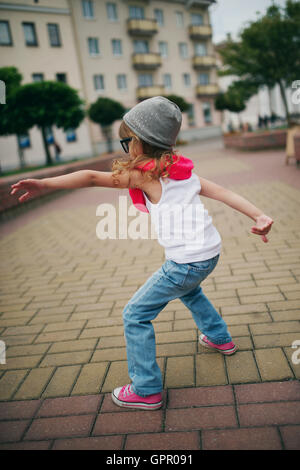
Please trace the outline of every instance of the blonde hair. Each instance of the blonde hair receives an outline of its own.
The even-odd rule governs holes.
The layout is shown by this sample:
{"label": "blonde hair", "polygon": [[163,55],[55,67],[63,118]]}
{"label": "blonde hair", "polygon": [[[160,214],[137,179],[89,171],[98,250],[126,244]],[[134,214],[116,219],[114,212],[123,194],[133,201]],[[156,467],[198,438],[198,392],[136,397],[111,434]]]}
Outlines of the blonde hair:
{"label": "blonde hair", "polygon": [[118,175],[125,171],[130,171],[136,169],[140,165],[146,164],[153,160],[155,164],[153,168],[143,172],[144,176],[149,180],[157,180],[161,177],[165,177],[169,176],[168,170],[173,163],[178,160],[179,156],[176,150],[174,152],[172,149],[168,150],[151,145],[144,141],[136,135],[134,133],[123,120],[119,129],[119,135],[121,139],[132,137],[134,142],[140,142],[142,145],[143,153],[132,159],[122,159],[114,160],[112,166],[113,174],[113,178],[117,178]]}

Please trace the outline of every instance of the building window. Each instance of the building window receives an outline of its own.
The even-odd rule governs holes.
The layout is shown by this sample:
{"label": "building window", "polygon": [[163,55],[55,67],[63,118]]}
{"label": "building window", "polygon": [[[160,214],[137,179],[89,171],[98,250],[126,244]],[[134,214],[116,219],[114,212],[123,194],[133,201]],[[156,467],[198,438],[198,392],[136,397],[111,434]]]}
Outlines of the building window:
{"label": "building window", "polygon": [[203,16],[201,14],[197,13],[192,13],[191,16],[191,21],[192,25],[199,26],[199,25],[203,25]]}
{"label": "building window", "polygon": [[32,76],[33,82],[42,82],[44,79],[44,74],[42,73],[33,73]]}
{"label": "building window", "polygon": [[29,133],[25,133],[27,134],[18,135],[17,137],[19,148],[23,149],[32,147],[31,146],[31,143]]}
{"label": "building window", "polygon": [[161,41],[159,43],[159,51],[162,58],[167,58],[168,56],[168,46],[167,42]]}
{"label": "building window", "polygon": [[96,75],[94,75],[94,87],[96,91],[104,91],[104,76],[100,74]]}
{"label": "building window", "polygon": [[129,15],[130,19],[144,19],[144,8],[139,6],[129,6]]}
{"label": "building window", "polygon": [[82,10],[84,18],[89,19],[94,18],[94,4],[93,0],[82,0]]}
{"label": "building window", "polygon": [[157,22],[159,26],[163,26],[164,24],[164,17],[163,10],[159,9],[155,9],[154,11],[154,15]]}
{"label": "building window", "polygon": [[120,39],[112,39],[112,45],[113,55],[118,57],[121,56],[122,56],[122,43]]}
{"label": "building window", "polygon": [[194,126],[195,124],[195,120],[194,105],[192,104],[190,104],[189,107],[187,114],[188,120],[188,125],[190,126]]}
{"label": "building window", "polygon": [[175,14],[176,19],[176,23],[177,27],[183,28],[184,26],[184,20],[183,13],[178,11],[176,11]]}
{"label": "building window", "polygon": [[198,76],[198,84],[201,85],[207,85],[211,82],[210,81],[209,73],[199,73]]}
{"label": "building window", "polygon": [[99,42],[98,38],[88,38],[88,48],[90,56],[98,56],[100,53],[99,46]]}
{"label": "building window", "polygon": [[36,32],[34,23],[21,23],[23,24],[23,28],[25,40],[25,44],[28,46],[36,46],[38,45]]}
{"label": "building window", "polygon": [[145,53],[149,53],[149,46],[148,41],[144,40],[134,40],[134,52],[136,53],[140,53],[144,54]]}
{"label": "building window", "polygon": [[202,105],[204,120],[206,124],[211,123],[212,121],[211,111],[211,107],[210,103],[206,102],[205,101]]}
{"label": "building window", "polygon": [[52,129],[49,125],[49,127],[46,127],[45,130],[46,136],[46,140],[49,145],[54,143],[54,138]]}
{"label": "building window", "polygon": [[194,47],[195,55],[196,56],[205,56],[207,55],[207,51],[206,44],[204,43],[195,43]]}
{"label": "building window", "polygon": [[58,24],[48,24],[48,32],[49,36],[50,44],[52,47],[60,47],[61,45],[60,33],[59,26]]}
{"label": "building window", "polygon": [[179,43],[179,53],[181,58],[188,58],[188,50],[187,43]]}
{"label": "building window", "polygon": [[167,73],[169,74],[164,74],[163,77],[163,81],[164,87],[168,90],[170,90],[172,87],[172,83],[171,74]]}
{"label": "building window", "polygon": [[71,142],[75,142],[77,141],[77,137],[75,129],[71,128],[66,131],[66,140],[69,144]]}
{"label": "building window", "polygon": [[110,21],[117,21],[118,19],[117,9],[117,5],[114,3],[106,3],[107,17]]}
{"label": "building window", "polygon": [[13,45],[12,44],[12,39],[9,22],[7,21],[0,21],[0,45],[9,46]]}
{"label": "building window", "polygon": [[186,73],[184,73],[183,76],[183,80],[184,84],[186,87],[190,87],[191,85],[191,79],[190,74]]}
{"label": "building window", "polygon": [[151,86],[153,86],[153,78],[151,74],[140,74],[138,77],[138,82],[140,87]]}
{"label": "building window", "polygon": [[126,75],[124,74],[118,74],[117,77],[117,86],[119,90],[126,90],[127,88],[127,82]]}
{"label": "building window", "polygon": [[56,79],[58,82],[67,83],[67,80],[66,73],[57,73],[56,75]]}

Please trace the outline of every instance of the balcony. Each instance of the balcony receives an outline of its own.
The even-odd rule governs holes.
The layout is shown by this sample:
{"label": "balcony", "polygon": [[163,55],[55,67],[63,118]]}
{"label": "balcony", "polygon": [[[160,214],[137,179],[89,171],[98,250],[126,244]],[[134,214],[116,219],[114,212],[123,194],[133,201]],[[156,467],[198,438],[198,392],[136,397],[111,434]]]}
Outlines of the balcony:
{"label": "balcony", "polygon": [[154,35],[154,34],[158,32],[158,27],[156,19],[128,19],[127,22],[127,30],[130,35],[135,36],[141,36],[146,37],[144,36],[150,37]]}
{"label": "balcony", "polygon": [[162,61],[161,57],[159,53],[135,53],[132,57],[132,63],[133,67],[137,70],[154,70],[161,66],[162,62]]}
{"label": "balcony", "polygon": [[165,90],[164,86],[160,85],[154,85],[150,86],[141,86],[137,88],[137,99],[141,101],[142,100],[156,96],[161,96],[165,94]]}
{"label": "balcony", "polygon": [[206,39],[211,37],[212,35],[212,29],[211,25],[190,25],[189,28],[189,33],[190,39],[195,40],[202,39]]}
{"label": "balcony", "polygon": [[195,69],[203,69],[210,68],[216,66],[216,58],[213,56],[194,56],[192,60],[192,64]]}
{"label": "balcony", "polygon": [[197,97],[214,97],[218,94],[219,90],[219,88],[217,84],[209,84],[205,85],[197,85],[196,88],[196,93]]}

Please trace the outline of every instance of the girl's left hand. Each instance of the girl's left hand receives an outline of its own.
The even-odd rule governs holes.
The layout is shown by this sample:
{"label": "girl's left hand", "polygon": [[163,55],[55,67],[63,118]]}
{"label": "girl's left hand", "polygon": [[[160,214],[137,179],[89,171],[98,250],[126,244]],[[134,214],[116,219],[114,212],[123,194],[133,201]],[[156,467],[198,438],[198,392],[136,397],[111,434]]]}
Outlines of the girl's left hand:
{"label": "girl's left hand", "polygon": [[274,221],[269,217],[264,214],[256,218],[256,225],[251,228],[252,233],[256,234],[261,236],[263,241],[264,241],[265,243],[269,241],[265,235],[269,232]]}

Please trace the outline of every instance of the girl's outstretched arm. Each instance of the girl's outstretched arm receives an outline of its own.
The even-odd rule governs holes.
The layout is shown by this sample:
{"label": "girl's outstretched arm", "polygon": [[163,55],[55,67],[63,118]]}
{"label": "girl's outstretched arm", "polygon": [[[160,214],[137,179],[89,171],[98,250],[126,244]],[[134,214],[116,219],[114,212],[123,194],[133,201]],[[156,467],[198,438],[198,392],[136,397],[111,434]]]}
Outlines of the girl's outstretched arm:
{"label": "girl's outstretched arm", "polygon": [[253,233],[261,236],[264,242],[268,242],[266,235],[269,232],[274,221],[262,211],[246,199],[234,192],[199,176],[201,187],[200,195],[220,201],[246,215],[256,222],[256,225],[252,226],[251,231]]}
{"label": "girl's outstretched arm", "polygon": [[32,197],[41,193],[46,189],[73,189],[96,186],[115,188],[127,188],[129,183],[129,177],[127,173],[120,175],[117,180],[112,177],[112,172],[107,172],[88,170],[80,170],[68,174],[55,177],[38,179],[27,179],[21,180],[11,186],[12,189],[10,193],[12,195],[17,193],[22,190],[26,192],[19,197],[19,202],[24,202]]}

